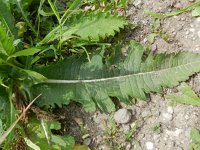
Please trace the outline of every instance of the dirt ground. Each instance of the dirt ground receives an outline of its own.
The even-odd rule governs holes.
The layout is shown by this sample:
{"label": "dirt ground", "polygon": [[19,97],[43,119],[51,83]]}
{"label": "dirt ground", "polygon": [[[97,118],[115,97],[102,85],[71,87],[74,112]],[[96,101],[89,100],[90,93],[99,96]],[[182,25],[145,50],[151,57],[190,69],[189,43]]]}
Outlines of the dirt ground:
{"label": "dirt ground", "polygon": [[[66,118],[67,130],[71,135],[75,136],[77,142],[86,144],[93,150],[172,150],[188,150],[190,141],[190,130],[194,127],[200,130],[200,108],[178,104],[176,105],[171,105],[169,100],[165,99],[163,95],[155,94],[151,94],[148,102],[139,101],[134,105],[131,106],[121,105],[131,113],[131,119],[128,123],[122,124],[115,123],[113,117],[114,113],[110,114],[106,114],[99,111],[92,114],[85,113],[83,109],[73,104],[64,108],[58,112],[67,117]],[[130,3],[128,8],[125,12],[131,23],[135,23],[139,26],[136,30],[127,33],[128,40],[135,39],[146,45],[148,44],[152,45],[152,49],[159,53],[160,52],[165,52],[192,51],[198,53],[200,52],[200,17],[196,18],[191,16],[191,12],[184,13],[180,15],[164,19],[160,21],[160,25],[150,16],[144,13],[144,10],[149,10],[154,12],[165,13],[175,11],[180,8],[190,5],[194,1],[190,0],[135,0]],[[200,93],[200,76],[196,75],[191,78],[189,82],[196,92],[196,93]],[[149,43],[148,36],[150,34],[156,35],[155,41]],[[176,88],[166,90],[166,93],[171,93],[176,92]],[[156,24],[158,26],[155,32]]]}

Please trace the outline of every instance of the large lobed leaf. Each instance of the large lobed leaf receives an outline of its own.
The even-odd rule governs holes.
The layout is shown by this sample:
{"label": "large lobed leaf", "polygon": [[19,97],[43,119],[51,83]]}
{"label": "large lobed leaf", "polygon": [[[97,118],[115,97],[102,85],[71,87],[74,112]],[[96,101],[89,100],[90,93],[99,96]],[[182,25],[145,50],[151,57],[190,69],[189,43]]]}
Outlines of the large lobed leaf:
{"label": "large lobed leaf", "polygon": [[175,54],[155,54],[157,55],[150,54],[145,58],[143,46],[133,41],[130,44],[128,57],[123,62],[115,63],[116,64],[103,63],[101,55],[95,55],[90,62],[85,62],[86,58],[82,57],[78,59],[73,57],[67,59],[57,64],[37,70],[49,79],[46,83],[35,85],[32,89],[34,94],[42,93],[42,97],[38,104],[42,106],[44,105],[67,104],[72,100],[76,101],[82,104],[87,111],[95,111],[96,104],[101,109],[108,112],[115,110],[115,106],[110,97],[117,97],[122,102],[128,103],[131,97],[139,99],[146,99],[146,93],[155,92],[161,92],[163,87],[172,87],[178,85],[180,81],[184,81],[188,79],[190,75],[194,74],[196,72],[200,71],[200,55],[188,52],[182,52]]}
{"label": "large lobed leaf", "polygon": [[119,32],[120,28],[124,28],[124,27],[128,22],[123,17],[119,17],[119,16],[102,13],[97,13],[91,12],[93,13],[81,13],[77,15],[77,14],[71,17],[62,27],[62,33],[60,34],[60,28],[59,26],[57,27],[48,34],[40,43],[40,44],[44,44],[55,40],[60,38],[61,34],[61,41],[63,42],[75,35],[80,37],[80,39],[85,40],[89,40],[99,41],[99,37],[103,39],[108,36],[114,36],[115,32]]}

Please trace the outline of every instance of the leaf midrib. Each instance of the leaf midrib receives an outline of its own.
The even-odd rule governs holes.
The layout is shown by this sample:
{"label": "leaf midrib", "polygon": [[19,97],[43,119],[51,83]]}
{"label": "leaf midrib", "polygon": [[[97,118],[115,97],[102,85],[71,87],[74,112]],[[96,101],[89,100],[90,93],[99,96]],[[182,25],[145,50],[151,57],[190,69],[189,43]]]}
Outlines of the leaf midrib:
{"label": "leaf midrib", "polygon": [[197,63],[197,64],[200,63],[200,61],[197,61],[193,62],[177,66],[173,67],[169,67],[167,68],[154,71],[144,72],[133,74],[124,75],[115,77],[104,78],[94,79],[89,79],[83,80],[85,79],[81,80],[83,79],[69,80],[61,80],[53,79],[49,79],[46,81],[45,82],[45,83],[60,84],[69,84],[74,83],[72,84],[81,83],[87,83],[102,82],[112,80],[119,80],[123,78],[126,78],[134,76],[138,76],[146,74],[153,74],[153,73],[165,71],[169,69],[177,68],[185,66],[190,65]]}

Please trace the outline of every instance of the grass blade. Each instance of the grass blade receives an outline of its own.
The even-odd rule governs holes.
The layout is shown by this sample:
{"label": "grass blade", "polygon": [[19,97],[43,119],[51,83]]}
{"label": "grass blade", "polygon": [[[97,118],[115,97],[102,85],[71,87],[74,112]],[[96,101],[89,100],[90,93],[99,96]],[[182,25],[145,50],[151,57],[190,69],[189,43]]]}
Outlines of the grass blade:
{"label": "grass blade", "polygon": [[148,10],[145,10],[144,12],[149,15],[156,18],[163,18],[175,16],[191,10],[196,7],[200,5],[200,1],[197,2],[192,4],[184,8],[178,10],[174,12],[168,13],[162,14],[164,13],[158,13],[152,12]]}
{"label": "grass blade", "polygon": [[14,129],[16,125],[19,121],[24,115],[26,112],[30,107],[41,95],[40,93],[37,97],[32,100],[26,108],[21,114],[18,118],[7,130],[2,136],[0,139],[0,145],[5,141],[10,132]]}

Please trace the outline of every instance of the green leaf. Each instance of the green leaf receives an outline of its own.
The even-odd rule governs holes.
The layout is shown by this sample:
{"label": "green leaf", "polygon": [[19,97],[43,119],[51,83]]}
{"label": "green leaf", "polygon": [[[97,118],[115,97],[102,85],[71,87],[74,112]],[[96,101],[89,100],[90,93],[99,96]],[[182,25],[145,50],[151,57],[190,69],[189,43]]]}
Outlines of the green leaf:
{"label": "green leaf", "polygon": [[10,1],[6,0],[0,0],[0,16],[4,17],[3,18],[2,22],[3,20],[3,22],[12,34],[12,35],[16,36],[17,34],[17,33],[16,29],[14,25],[15,25],[15,21],[13,16],[11,12],[10,3]]}
{"label": "green leaf", "polygon": [[[10,97],[8,93],[6,91],[4,87],[0,86],[0,120],[2,121],[3,125],[3,130],[5,131],[4,133],[8,132],[6,131],[14,121],[16,116],[17,116],[17,112],[14,107],[13,103],[10,103],[9,98]],[[6,140],[4,144],[2,145],[0,145],[0,148],[5,149],[10,149],[11,147],[10,142],[11,144],[11,141],[15,138],[15,134],[14,131],[11,131]],[[2,140],[3,139],[0,135],[0,139]]]}
{"label": "green leaf", "polygon": [[5,131],[3,127],[3,123],[1,119],[0,120],[0,138],[4,133]]}
{"label": "green leaf", "polygon": [[192,128],[190,135],[191,141],[190,146],[190,150],[200,150],[200,134],[198,130],[194,128]]}
{"label": "green leaf", "polygon": [[152,33],[147,36],[147,41],[151,44],[153,44],[154,41],[156,36],[157,36],[156,33]]}
{"label": "green leaf", "polygon": [[[46,121],[42,120],[41,124],[36,118],[31,118],[28,125],[27,126],[27,132],[29,143],[34,143],[34,147],[38,147],[42,150],[48,149],[55,150],[71,150],[73,147],[75,143],[74,139],[70,136],[65,136],[53,135],[51,131],[53,129],[57,130],[61,128],[60,123],[56,121]],[[49,144],[50,142],[52,144]],[[30,146],[33,144],[29,145]],[[49,140],[49,143],[48,142]]]}
{"label": "green leaf", "polygon": [[192,12],[192,16],[195,17],[200,16],[200,6],[197,7],[196,6]]}
{"label": "green leaf", "polygon": [[8,114],[9,115],[10,113],[10,105],[7,92],[5,91],[4,86],[3,88],[0,84],[0,120],[4,122],[3,123],[4,125],[8,125],[9,127],[10,122]]}
{"label": "green leaf", "polygon": [[35,78],[35,79],[39,81],[37,82],[41,82],[47,80],[47,78],[41,74],[37,72],[30,70],[23,69],[24,73],[25,72],[31,77]]}
{"label": "green leaf", "polygon": [[23,49],[25,50],[18,51],[15,53],[9,56],[9,58],[23,56],[31,56],[39,52],[40,50],[41,52],[41,49],[33,47],[34,48]]}
{"label": "green leaf", "polygon": [[25,137],[24,139],[27,145],[28,146],[34,150],[42,150],[40,148],[29,139]]}
{"label": "green leaf", "polygon": [[119,32],[121,27],[122,29],[128,22],[122,17],[111,15],[105,15],[105,13],[97,13],[91,12],[93,13],[82,13],[77,15],[77,14],[70,18],[62,28],[62,33],[60,33],[60,28],[59,26],[50,32],[39,44],[43,44],[51,42],[55,40],[59,39],[60,35],[62,36],[61,42],[63,42],[70,38],[74,35],[77,35],[80,39],[85,40],[89,40],[99,41],[100,38],[104,38],[108,36],[114,36],[116,32]]}
{"label": "green leaf", "polygon": [[22,0],[24,1],[20,0],[13,0],[13,3],[16,4],[16,5],[24,20],[29,27],[33,32],[34,34],[38,34],[37,33],[30,20],[29,19],[28,13],[26,11],[27,7],[29,7],[30,3],[31,5],[32,0]]}
{"label": "green leaf", "polygon": [[9,37],[6,33],[5,29],[0,25],[0,36],[1,34],[0,39],[0,56],[4,56],[3,57],[11,55],[13,52],[14,54],[15,48],[13,45],[13,39],[9,38]]}
{"label": "green leaf", "polygon": [[70,4],[68,9],[66,10],[61,19],[62,24],[66,22],[68,18],[71,13],[76,12],[74,11],[78,9],[77,8],[81,5],[82,0],[75,0],[70,2],[72,3]]}
{"label": "green leaf", "polygon": [[87,58],[84,56],[78,59],[74,57],[68,58],[61,62],[51,66],[38,69],[38,72],[50,79],[45,83],[33,86],[32,91],[34,94],[42,93],[41,100],[37,102],[40,106],[59,104],[57,105],[68,104],[72,100],[76,101],[82,104],[87,111],[94,111],[96,105],[104,111],[110,112],[115,110],[115,106],[110,97],[117,97],[121,102],[130,103],[130,97],[146,100],[146,93],[155,92],[162,92],[162,87],[173,87],[179,84],[180,81],[185,81],[193,74],[200,71],[200,55],[189,52],[180,52],[176,54],[149,54],[148,56],[144,55],[144,48],[138,43],[133,41],[130,43],[128,56],[124,61],[114,64],[109,62],[103,63],[103,59],[101,55],[95,55],[92,57],[91,62],[85,62]]}
{"label": "green leaf", "polygon": [[200,106],[200,98],[195,93],[190,86],[189,87],[186,83],[182,83],[180,87],[179,88],[180,92],[175,95],[169,95],[165,96],[166,98],[171,100],[175,102],[181,103],[187,105]]}

